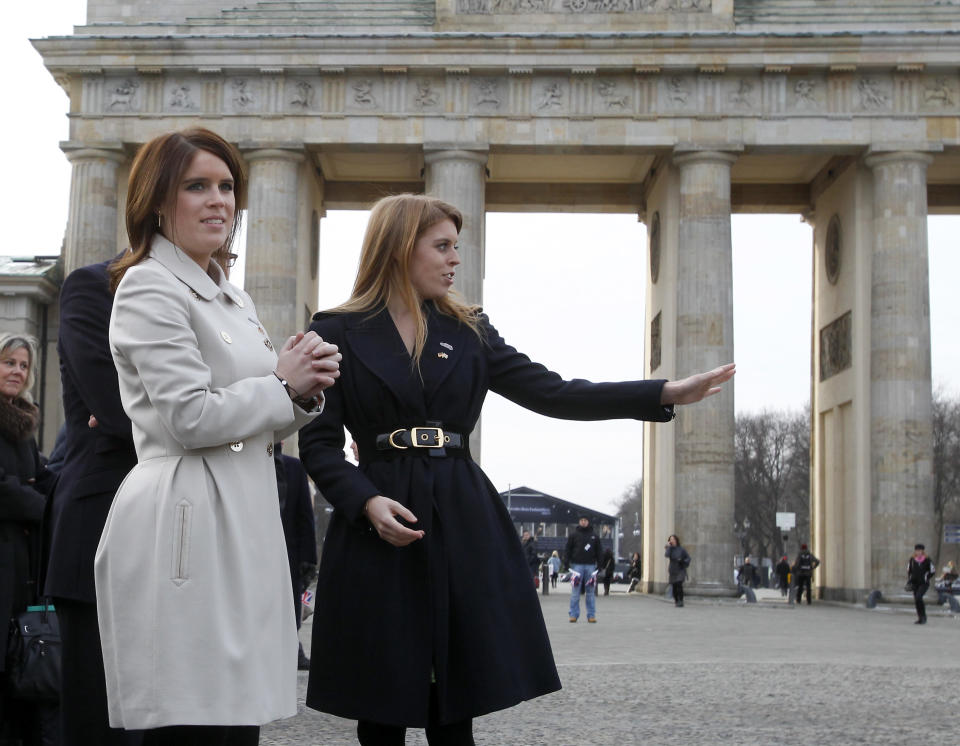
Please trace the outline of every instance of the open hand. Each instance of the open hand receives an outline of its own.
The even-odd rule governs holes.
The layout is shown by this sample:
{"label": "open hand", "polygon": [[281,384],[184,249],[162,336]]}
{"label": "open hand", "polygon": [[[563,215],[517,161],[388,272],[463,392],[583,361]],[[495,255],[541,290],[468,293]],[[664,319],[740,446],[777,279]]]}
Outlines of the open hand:
{"label": "open hand", "polygon": [[661,405],[667,405],[677,404],[681,405],[694,403],[720,392],[722,384],[731,379],[735,373],[735,363],[730,363],[706,372],[693,375],[677,381],[670,381],[664,384],[661,395]]}
{"label": "open hand", "polygon": [[399,516],[409,523],[414,523],[418,520],[411,511],[397,501],[379,495],[368,499],[365,504],[364,511],[369,521],[377,531],[380,538],[397,547],[403,547],[422,538],[426,533],[421,530],[413,530],[406,527],[396,520],[395,516]]}

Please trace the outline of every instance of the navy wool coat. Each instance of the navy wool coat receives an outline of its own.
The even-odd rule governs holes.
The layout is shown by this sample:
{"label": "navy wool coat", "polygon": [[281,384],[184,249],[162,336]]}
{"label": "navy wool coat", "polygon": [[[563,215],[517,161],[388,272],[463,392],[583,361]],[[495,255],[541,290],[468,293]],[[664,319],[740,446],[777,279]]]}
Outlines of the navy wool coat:
{"label": "navy wool coat", "polygon": [[[65,280],[60,295],[60,332],[58,344],[66,428],[66,452],[48,516],[51,536],[45,591],[47,595],[94,604],[96,600],[93,567],[95,552],[117,487],[137,462],[130,421],[122,407],[116,368],[109,348],[108,330],[113,298],[108,286],[107,262],[75,269]],[[97,417],[98,426],[90,429],[88,422],[91,413]]]}
{"label": "navy wool coat", "polygon": [[[341,379],[327,391],[325,412],[300,432],[300,457],[334,511],[320,561],[307,706],[343,717],[418,728],[427,725],[431,677],[436,679],[437,719],[444,724],[482,715],[561,688],[536,593],[513,523],[495,488],[467,453],[432,458],[426,449],[383,452],[375,448],[376,435],[439,421],[445,430],[466,435],[474,428],[488,389],[541,414],[576,420],[627,418],[668,421],[673,409],[659,404],[663,381],[596,383],[580,380],[566,381],[507,345],[484,315],[479,316],[483,338],[427,303],[428,334],[418,373],[388,312],[316,315],[310,328],[341,349]],[[362,513],[367,498],[380,494],[398,501],[414,512],[425,538],[398,549],[381,539]],[[359,444],[359,468],[344,459],[344,426]]]}

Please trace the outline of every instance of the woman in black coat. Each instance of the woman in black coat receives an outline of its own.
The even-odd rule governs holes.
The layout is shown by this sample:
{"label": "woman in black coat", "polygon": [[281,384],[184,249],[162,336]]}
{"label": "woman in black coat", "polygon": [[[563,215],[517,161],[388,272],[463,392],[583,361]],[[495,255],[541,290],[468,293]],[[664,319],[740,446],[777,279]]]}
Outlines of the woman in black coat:
{"label": "woman in black coat", "polygon": [[27,743],[56,743],[57,709],[55,704],[32,704],[11,700],[6,689],[5,664],[3,653],[7,648],[8,627],[7,620],[37,602],[36,581],[39,556],[40,526],[47,500],[43,491],[49,487],[50,475],[41,466],[34,437],[39,423],[39,411],[28,392],[33,384],[37,345],[32,337],[9,333],[0,335],[0,622],[0,743],[8,739],[16,744],[19,736]]}
{"label": "woman in black coat", "polygon": [[[472,744],[472,718],[561,688],[538,602],[511,518],[497,492],[470,455],[468,440],[488,389],[542,414],[571,419],[631,418],[664,421],[672,418],[672,404],[698,401],[734,374],[732,365],[678,382],[648,381],[603,384],[563,380],[507,345],[485,316],[450,292],[459,258],[456,243],[463,219],[453,206],[424,196],[402,195],[382,199],[372,210],[352,296],[342,307],[315,316],[311,329],[342,351],[341,384],[328,391],[325,412],[300,432],[300,458],[334,509],[320,562],[307,706],[357,721],[360,744],[403,744],[406,726],[426,727],[429,744]],[[344,460],[344,426],[358,445],[359,467]]]}
{"label": "woman in black coat", "polygon": [[603,583],[604,591],[603,595],[609,595],[609,589],[613,576],[615,567],[615,563],[612,550],[608,549],[605,551],[598,569],[598,578]]}

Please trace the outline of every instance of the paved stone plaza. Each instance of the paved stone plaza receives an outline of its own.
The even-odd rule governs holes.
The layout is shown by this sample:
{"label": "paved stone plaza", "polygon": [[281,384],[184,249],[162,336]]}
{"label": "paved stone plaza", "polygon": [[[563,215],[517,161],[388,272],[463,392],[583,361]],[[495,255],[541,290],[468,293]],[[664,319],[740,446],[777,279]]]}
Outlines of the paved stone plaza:
{"label": "paved stone plaza", "polygon": [[[776,599],[749,605],[738,601],[689,598],[683,610],[658,597],[617,592],[598,600],[598,624],[567,622],[568,585],[541,600],[564,690],[475,722],[476,743],[481,746],[550,744],[558,746],[648,744],[900,744],[911,741],[935,744],[956,743],[960,738],[957,698],[960,673],[960,617],[950,615],[927,599],[930,622],[924,627],[915,625],[912,606],[882,606],[872,611],[860,606],[821,604],[792,608]],[[300,673],[300,714],[262,729],[261,745],[335,746],[355,744],[354,723],[303,709],[307,673]],[[408,745],[426,744],[421,729],[408,732]],[[309,642],[309,627],[300,636]]]}

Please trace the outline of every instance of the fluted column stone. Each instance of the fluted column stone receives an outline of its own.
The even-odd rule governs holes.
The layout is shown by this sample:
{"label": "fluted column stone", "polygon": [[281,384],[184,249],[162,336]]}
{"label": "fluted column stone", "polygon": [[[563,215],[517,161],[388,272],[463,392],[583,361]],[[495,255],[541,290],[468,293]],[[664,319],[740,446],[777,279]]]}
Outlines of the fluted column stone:
{"label": "fluted column stone", "polygon": [[72,166],[69,213],[65,238],[64,271],[68,273],[78,267],[105,261],[115,256],[121,248],[117,245],[118,225],[118,168],[127,159],[120,146],[103,145],[90,147],[79,144],[68,143],[61,146]]}
{"label": "fluted column stone", "polygon": [[[463,223],[458,240],[461,263],[456,269],[455,288],[469,303],[481,305],[483,301],[483,283],[485,268],[485,195],[486,165],[488,153],[487,148],[467,149],[459,147],[429,147],[424,148],[425,174],[425,188],[428,195],[444,200],[459,209],[463,217]],[[479,420],[470,436],[470,449],[473,457],[479,464],[481,451],[481,427]]]}
{"label": "fluted column stone", "polygon": [[298,185],[300,166],[304,159],[302,150],[267,148],[244,152],[249,167],[249,194],[247,218],[248,222],[245,271],[245,288],[255,302],[259,318],[276,346],[281,345],[285,339],[303,326],[297,306],[298,228]]}
{"label": "fluted column stone", "polygon": [[871,527],[873,585],[885,594],[902,594],[906,560],[916,542],[925,543],[929,552],[936,552],[937,538],[934,534],[932,408],[926,170],[932,158],[918,151],[869,154],[865,162],[873,170],[874,194],[873,245],[871,268],[870,368]]}
{"label": "fluted column stone", "polygon": [[[733,328],[730,172],[736,155],[715,151],[678,152],[673,159],[679,171],[680,185],[677,260],[677,305],[676,378],[681,378],[734,360]],[[735,551],[732,529],[734,521],[734,398],[732,385],[727,385],[721,393],[692,406],[678,408],[675,426],[675,530],[693,557],[691,591],[706,594],[728,594],[732,587],[730,568]]]}

